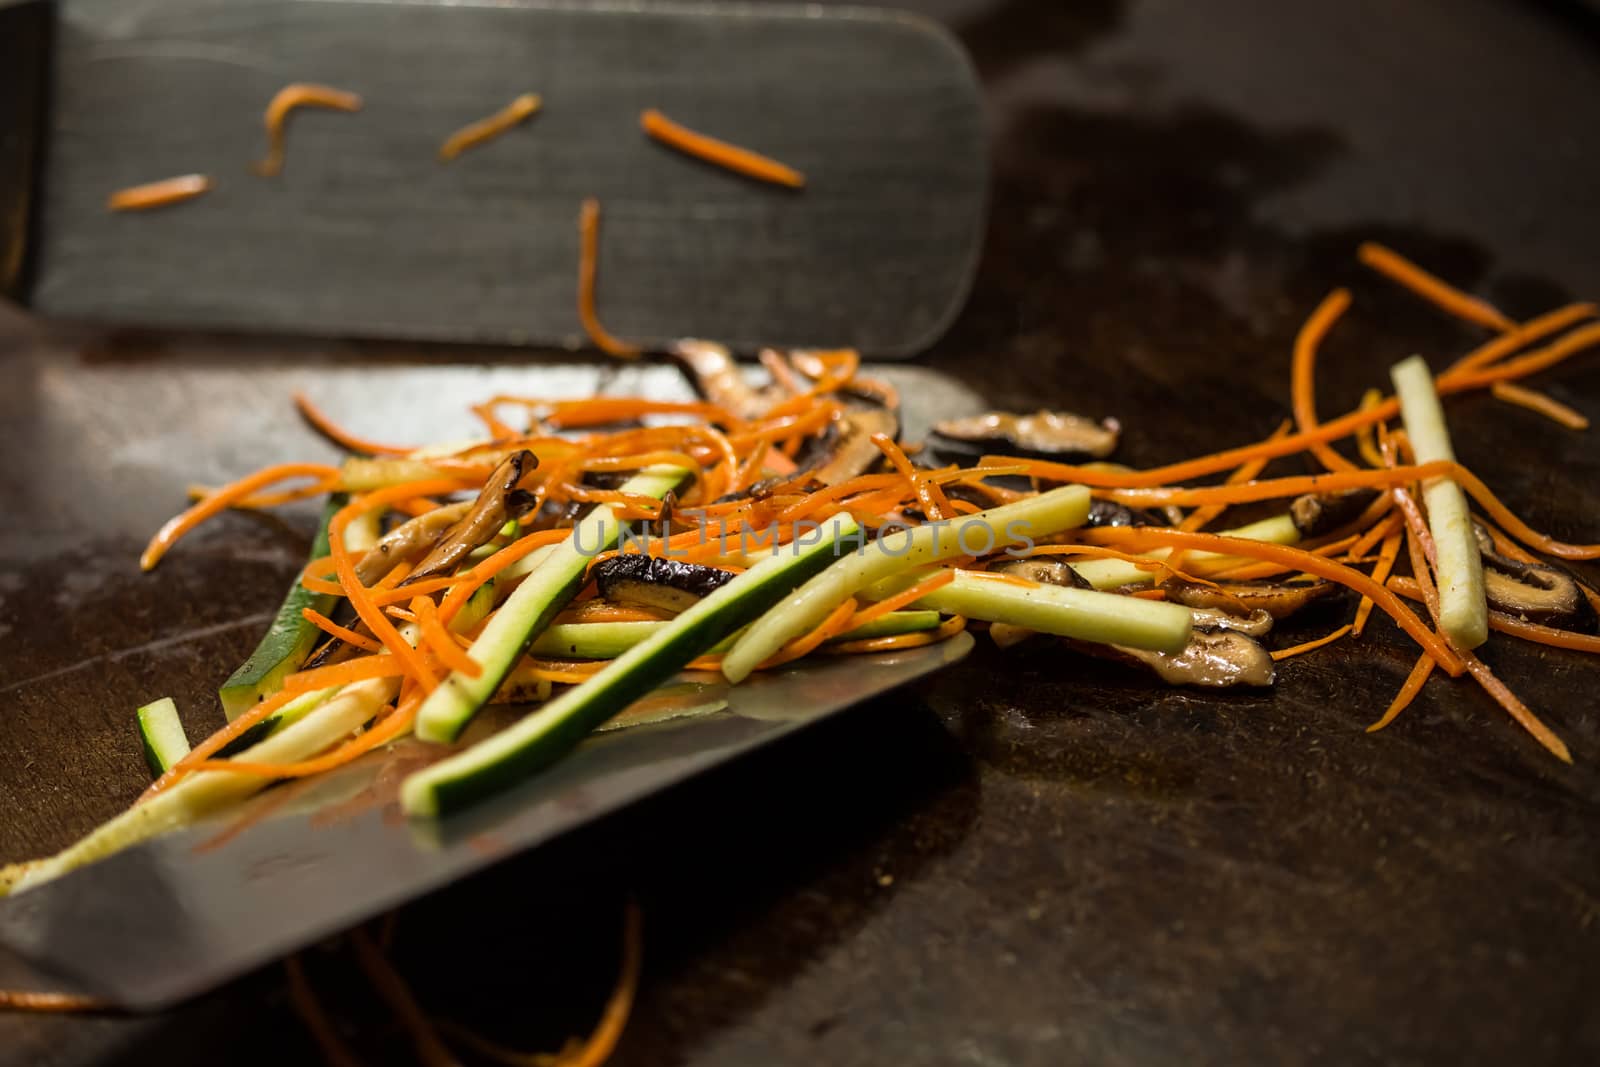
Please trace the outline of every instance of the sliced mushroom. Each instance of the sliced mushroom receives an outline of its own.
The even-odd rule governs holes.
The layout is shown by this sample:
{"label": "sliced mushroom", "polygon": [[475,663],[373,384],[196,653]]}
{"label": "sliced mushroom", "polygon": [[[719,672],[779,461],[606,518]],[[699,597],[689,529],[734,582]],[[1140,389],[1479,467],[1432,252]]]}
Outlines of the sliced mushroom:
{"label": "sliced mushroom", "polygon": [[469,512],[450,528],[429,553],[409,574],[402,585],[451,571],[472,552],[495,536],[508,520],[520,518],[536,505],[536,495],[519,487],[523,479],[537,467],[538,460],[530,451],[522,450],[509,457],[495,469]]}
{"label": "sliced mushroom", "polygon": [[1291,520],[1302,537],[1319,537],[1353,521],[1378,497],[1378,490],[1358,489],[1346,492],[1323,494],[1306,494],[1295,499],[1290,508]]}
{"label": "sliced mushroom", "polygon": [[726,346],[714,342],[683,338],[672,345],[670,351],[686,368],[707,401],[720,406],[742,419],[756,419],[765,414],[774,399],[751,387],[745,379],[738,363]]}
{"label": "sliced mushroom", "polygon": [[1234,613],[1263,610],[1274,619],[1281,619],[1293,614],[1310,602],[1333,594],[1338,587],[1326,579],[1304,584],[1281,583],[1268,581],[1234,581],[1206,585],[1170,578],[1160,586],[1167,592],[1168,599],[1193,608],[1203,608]]}
{"label": "sliced mushroom", "polygon": [[597,582],[599,594],[610,601],[640,605],[673,613],[681,612],[733,579],[734,573],[717,568],[666,558],[624,553],[596,564],[590,574]]}
{"label": "sliced mushroom", "polygon": [[1075,647],[1091,653],[1138,664],[1148,668],[1171,685],[1189,685],[1218,688],[1240,686],[1270,687],[1275,678],[1274,663],[1269,653],[1252,637],[1234,630],[1211,631],[1195,629],[1188,645],[1178,653],[1162,653],[1119,646],[1109,646],[1074,643]]}
{"label": "sliced mushroom", "polygon": [[1042,410],[1027,415],[1002,412],[995,412],[937,423],[933,429],[934,434],[949,441],[973,445],[1002,442],[1014,451],[1057,458],[1104,458],[1116,450],[1121,426],[1114,418],[1099,422],[1074,414]]}
{"label": "sliced mushroom", "polygon": [[1191,608],[1192,619],[1194,628],[1202,631],[1232,630],[1254,638],[1262,637],[1271,631],[1275,620],[1267,611],[1260,609],[1252,610],[1247,616],[1205,608]]}
{"label": "sliced mushroom", "polygon": [[1597,625],[1596,613],[1576,579],[1562,569],[1550,565],[1525,563],[1502,556],[1492,551],[1482,552],[1484,586],[1488,606],[1495,611],[1527,622],[1570,631],[1594,633]]}
{"label": "sliced mushroom", "polygon": [[809,471],[814,480],[825,486],[835,485],[867,472],[884,457],[872,440],[872,436],[880,433],[893,439],[899,435],[899,420],[891,410],[873,407],[848,411],[835,425],[824,442],[825,456]]}
{"label": "sliced mushroom", "polygon": [[1088,527],[1134,527],[1176,525],[1176,522],[1168,522],[1169,518],[1148,510],[1135,508],[1112,501],[1097,498],[1091,501],[1089,513],[1084,525]]}
{"label": "sliced mushroom", "polygon": [[992,572],[1003,573],[1038,583],[1087,589],[1093,589],[1092,585],[1081,577],[1071,566],[1058,558],[1043,556],[1034,557],[1008,558],[992,563],[989,568]]}
{"label": "sliced mushroom", "polygon": [[356,565],[357,576],[364,585],[371,585],[379,580],[399,563],[417,559],[432,549],[448,530],[465,516],[474,505],[470,500],[433,509],[406,521],[381,538]]}

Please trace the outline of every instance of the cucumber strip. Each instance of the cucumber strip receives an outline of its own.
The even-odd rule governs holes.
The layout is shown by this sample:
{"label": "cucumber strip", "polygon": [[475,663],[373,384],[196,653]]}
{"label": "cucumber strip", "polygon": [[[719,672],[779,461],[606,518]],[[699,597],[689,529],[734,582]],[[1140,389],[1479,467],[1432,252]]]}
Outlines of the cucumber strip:
{"label": "cucumber strip", "polygon": [[[615,545],[622,527],[611,507],[599,505],[575,525],[572,532],[506,599],[467,652],[483,669],[476,678],[454,671],[426,698],[418,713],[415,732],[423,741],[453,742],[482,705],[491,697],[526,646],[578,592],[593,556]],[[687,473],[678,467],[654,466],[638,473],[621,487],[623,492],[660,498],[680,484]]]}
{"label": "cucumber strip", "polygon": [[[308,606],[326,616],[337,598],[328,594],[315,593],[301,586],[297,575],[267,632],[251,655],[220,687],[219,696],[227,719],[231,721],[260,701],[276,693],[285,677],[299,668],[315,646],[320,630],[302,616],[302,610]],[[310,551],[309,560],[323,558],[329,554],[328,523],[345,502],[343,494],[333,494],[326,506]]]}
{"label": "cucumber strip", "polygon": [[[1080,640],[1167,652],[1179,652],[1190,642],[1193,615],[1186,606],[1110,593],[1029,582],[1025,588],[1019,578],[1003,581],[958,570],[951,582],[915,601],[917,606]],[[915,574],[890,579],[867,590],[865,595],[876,600],[900,591],[927,575]]]}
{"label": "cucumber strip", "polygon": [[155,776],[161,776],[175,763],[189,753],[190,746],[179,718],[175,703],[171,698],[161,698],[137,709],[136,713],[139,732],[146,761]]}
{"label": "cucumber strip", "polygon": [[564,755],[590,732],[741,627],[770,609],[809,576],[828,566],[839,547],[836,541],[857,532],[855,520],[840,514],[821,527],[816,540],[784,547],[710,594],[605,667],[591,679],[567,691],[507,729],[454,756],[411,775],[401,787],[403,809],[414,816],[433,816],[457,810],[518,782]]}
{"label": "cucumber strip", "polygon": [[488,615],[494,606],[496,591],[496,580],[492,578],[484,582],[466,601],[451,620],[448,628],[453,632],[464,633],[474,627]]}
{"label": "cucumber strip", "polygon": [[1033,539],[1082,525],[1090,510],[1090,491],[1082,486],[1065,486],[1037,496],[951,520],[888,532],[858,551],[841,558],[753,625],[723,658],[723,674],[737,684],[788,641],[814,629],[839,604],[862,589],[896,573],[956,556],[987,554],[1009,546],[1032,545]]}
{"label": "cucumber strip", "polygon": [[[613,659],[671,623],[665,620],[604,623],[570,623],[550,626],[530,645],[529,652],[541,656],[586,659]],[[931,630],[940,624],[940,613],[935,610],[909,610],[892,612],[835,638],[830,642],[842,642]],[[731,637],[710,650],[713,655],[732,644]]]}
{"label": "cucumber strip", "polygon": [[[1488,609],[1480,554],[1465,494],[1453,479],[1442,477],[1428,480],[1422,490],[1430,530],[1436,551],[1435,566],[1440,606],[1439,625],[1455,647],[1470,650],[1486,642],[1488,635]],[[1430,368],[1420,356],[1413,356],[1390,369],[1400,404],[1402,418],[1418,464],[1456,459]]]}
{"label": "cucumber strip", "polygon": [[272,715],[253,726],[218,751],[217,758],[230,758],[260,742],[277,731],[300,720],[339,691],[338,686],[306,693],[285,704]]}
{"label": "cucumber strip", "polygon": [[[1161,571],[1141,568],[1129,561],[1117,559],[1095,559],[1071,564],[1074,571],[1097,590],[1113,590],[1136,584],[1151,584],[1160,578]],[[1222,536],[1293,546],[1300,540],[1300,534],[1289,515],[1283,514],[1234,529],[1220,532]],[[1202,551],[1186,551],[1183,558],[1188,562],[1229,558],[1217,553]],[[1160,549],[1141,555],[1152,560],[1163,560],[1170,555],[1171,549]],[[1237,562],[1244,564],[1252,561],[1240,557]]]}
{"label": "cucumber strip", "polygon": [[[165,791],[111,819],[63,851],[29,868],[15,887],[18,893],[167,831],[179,828],[266,788],[274,781],[270,777],[226,771],[208,771],[188,776]],[[254,762],[277,763],[298,761],[318,755],[370,720],[398,692],[398,679],[373,679],[349,685],[335,697],[275,735],[241,753],[241,758]]]}

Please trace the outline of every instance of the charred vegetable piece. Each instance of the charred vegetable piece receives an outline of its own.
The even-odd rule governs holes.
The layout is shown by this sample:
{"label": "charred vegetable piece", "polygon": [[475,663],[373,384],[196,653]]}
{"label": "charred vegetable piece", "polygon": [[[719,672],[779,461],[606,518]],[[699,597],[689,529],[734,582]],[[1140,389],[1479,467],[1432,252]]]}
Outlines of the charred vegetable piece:
{"label": "charred vegetable piece", "polygon": [[614,602],[640,605],[674,613],[684,611],[700,599],[730,582],[736,576],[731,572],[708,566],[641,554],[623,554],[603,561],[592,568],[591,575],[597,583],[600,596]]}
{"label": "charred vegetable piece", "polygon": [[1098,422],[1075,414],[1042,410],[1029,415],[995,412],[937,423],[933,429],[934,434],[943,439],[970,445],[1004,444],[1014,451],[1049,457],[1105,458],[1116,450],[1120,433],[1120,424],[1113,418]]}
{"label": "charred vegetable piece", "polygon": [[1221,688],[1239,686],[1266,687],[1273,683],[1275,676],[1274,664],[1269,653],[1252,637],[1234,630],[1208,630],[1195,629],[1188,644],[1180,651],[1173,653],[1154,652],[1114,645],[1111,657],[1137,663],[1153,671],[1169,684]]}
{"label": "charred vegetable piece", "polygon": [[382,537],[356,564],[356,574],[363,584],[373,585],[398,564],[418,559],[431,550],[452,526],[461,520],[473,507],[471,500],[432,509],[406,521]]}
{"label": "charred vegetable piece", "polygon": [[431,551],[413,570],[401,584],[408,584],[430,577],[451,572],[473,551],[497,535],[509,520],[519,519],[536,505],[535,494],[520,487],[522,480],[537,467],[538,462],[533,453],[523,450],[511,455],[497,467],[467,514],[449,529]]}
{"label": "charred vegetable piece", "polygon": [[1176,525],[1170,518],[1146,509],[1135,508],[1112,501],[1100,499],[1095,499],[1091,504],[1089,516],[1085,524],[1088,527],[1132,527]]}
{"label": "charred vegetable piece", "polygon": [[1279,583],[1267,581],[1221,582],[1211,586],[1174,579],[1170,579],[1161,585],[1169,599],[1193,607],[1233,613],[1264,611],[1274,619],[1282,619],[1302,609],[1306,604],[1334,593],[1338,587],[1325,580],[1302,584]]}
{"label": "charred vegetable piece", "polygon": [[715,342],[683,338],[672,345],[670,351],[687,369],[706,400],[726,409],[740,419],[753,420],[763,416],[773,401],[749,385],[744,378],[739,366],[728,348]]}
{"label": "charred vegetable piece", "polygon": [[1482,564],[1485,590],[1488,606],[1495,611],[1532,623],[1576,632],[1595,633],[1597,624],[1596,614],[1577,579],[1560,568],[1546,564],[1524,563],[1498,554],[1488,534],[1478,527],[1476,531]]}
{"label": "charred vegetable piece", "polygon": [[1088,582],[1081,578],[1071,566],[1058,558],[1041,556],[1001,560],[990,564],[989,571],[1006,574],[1032,581],[1060,586],[1087,589],[1093,588]]}
{"label": "charred vegetable piece", "polygon": [[893,412],[884,408],[863,408],[848,412],[830,431],[825,443],[825,457],[810,470],[813,480],[825,486],[832,486],[866,473],[882,459],[882,454],[872,442],[872,436],[880,433],[893,439],[899,436],[899,420]]}
{"label": "charred vegetable piece", "polygon": [[1192,608],[1193,628],[1204,631],[1233,630],[1254,638],[1263,637],[1271,631],[1275,620],[1267,611],[1260,609],[1253,610],[1247,615],[1242,616],[1228,612],[1202,608]]}
{"label": "charred vegetable piece", "polygon": [[1360,489],[1347,492],[1326,494],[1307,494],[1295,499],[1290,508],[1290,516],[1303,538],[1319,537],[1355,520],[1379,495],[1377,490]]}

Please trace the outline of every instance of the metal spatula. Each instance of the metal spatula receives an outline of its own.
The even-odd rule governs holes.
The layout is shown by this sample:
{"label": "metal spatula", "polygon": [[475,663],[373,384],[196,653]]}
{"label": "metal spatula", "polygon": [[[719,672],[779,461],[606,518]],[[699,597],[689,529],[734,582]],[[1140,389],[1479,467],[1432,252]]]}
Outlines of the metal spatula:
{"label": "metal spatula", "polygon": [[157,1009],[214,987],[228,979],[585,823],[827,716],[949,664],[969,652],[973,638],[964,633],[937,645],[869,656],[847,656],[764,675],[733,688],[704,673],[685,675],[679,686],[699,686],[688,706],[728,705],[719,711],[600,732],[547,772],[473,811],[439,822],[408,822],[398,810],[397,790],[406,773],[427,758],[426,746],[412,743],[324,776],[277,787],[237,811],[143,844],[49,883],[0,900],[0,988],[85,993],[133,1010]]}
{"label": "metal spatula", "polygon": [[[47,316],[167,326],[515,343],[576,344],[577,209],[585,196],[601,201],[600,313],[612,332],[650,344],[692,334],[748,345],[850,345],[877,355],[906,355],[933,341],[961,306],[974,268],[984,220],[987,173],[981,111],[972,70],[959,45],[935,24],[881,11],[703,4],[441,3],[269,0],[35,0],[0,8],[0,141],[11,146],[0,161],[0,287]],[[803,191],[762,184],[676,153],[640,132],[645,108],[795,166],[808,178]],[[285,168],[277,178],[257,177],[250,165],[265,153],[264,106],[283,85],[304,80],[354,91],[365,99],[359,114],[304,110],[290,117]],[[435,158],[447,134],[529,92],[542,93],[545,109],[529,122],[447,164]],[[213,190],[197,200],[143,212],[110,214],[106,196],[119,188],[193,171],[211,176]]]}

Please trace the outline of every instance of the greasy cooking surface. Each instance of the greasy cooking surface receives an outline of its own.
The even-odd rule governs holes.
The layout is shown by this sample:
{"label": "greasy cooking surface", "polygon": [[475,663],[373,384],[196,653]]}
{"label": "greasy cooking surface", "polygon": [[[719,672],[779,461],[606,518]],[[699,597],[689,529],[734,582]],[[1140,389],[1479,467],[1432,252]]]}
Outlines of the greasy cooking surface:
{"label": "greasy cooking surface", "polygon": [[[1221,696],[1153,688],[1142,675],[1086,659],[984,652],[911,694],[881,702],[415,908],[400,923],[396,952],[430,1007],[538,1049],[588,1027],[613,973],[620,898],[634,892],[645,906],[647,977],[617,1064],[886,1063],[1589,1062],[1600,1045],[1589,996],[1600,958],[1599,729],[1593,660],[1497,642],[1487,657],[1570,744],[1578,763],[1559,767],[1469,686],[1435,684],[1386,735],[1362,734],[1401,682],[1413,655],[1385,621],[1368,638],[1282,664],[1276,691]],[[1352,267],[1355,240],[1379,236],[1522,316],[1600,290],[1600,220],[1585,199],[1600,171],[1588,133],[1600,119],[1594,42],[1536,7],[1462,0],[1445,23],[1432,5],[1209,4],[1023,0],[928,0],[967,40],[989,85],[997,171],[991,238],[972,304],[926,366],[906,389],[910,414],[1050,405],[1124,420],[1123,460],[1151,464],[1268,433],[1286,411],[1288,340],[1328,286],[1352,283],[1357,305],[1326,346],[1320,383],[1324,410],[1343,409],[1409,350],[1444,358],[1476,339]],[[598,371],[479,370],[480,353],[209,339],[67,337],[58,348],[12,324],[3,335],[0,603],[0,860],[55,847],[133,797],[142,783],[130,715],[136,700],[169,693],[190,710],[249,649],[299,557],[309,520],[230,519],[182,544],[152,580],[133,566],[141,537],[177,505],[182,486],[320,448],[287,417],[285,389],[300,384],[373,433],[509,383],[561,393],[591,386]],[[169,1017],[128,1021],[0,1018],[0,1062],[176,1061],[277,1062],[311,1056],[274,969]],[[1523,412],[1473,397],[1448,404],[1460,455],[1536,525],[1571,540],[1600,536],[1600,447]],[[312,968],[342,1016],[362,1022],[374,1063],[407,1054],[343,957],[313,956]],[[1535,383],[1600,417],[1600,357],[1588,355]],[[1284,635],[1316,636],[1340,615],[1312,613]],[[364,390],[356,371],[383,368]]]}

